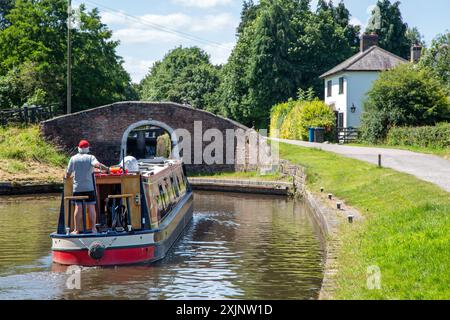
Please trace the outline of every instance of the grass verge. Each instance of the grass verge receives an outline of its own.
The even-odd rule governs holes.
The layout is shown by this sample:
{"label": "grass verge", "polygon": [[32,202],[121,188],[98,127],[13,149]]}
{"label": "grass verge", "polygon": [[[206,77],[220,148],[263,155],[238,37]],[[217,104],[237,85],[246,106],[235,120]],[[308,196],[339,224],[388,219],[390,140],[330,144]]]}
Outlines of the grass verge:
{"label": "grass verge", "polygon": [[62,180],[63,169],[68,161],[68,157],[57,151],[55,147],[48,143],[41,137],[38,126],[31,126],[29,127],[10,127],[4,128],[0,127],[0,181],[12,181],[16,182],[27,181],[52,182]]}
{"label": "grass verge", "polygon": [[276,173],[265,174],[261,174],[255,171],[256,172],[235,172],[227,173],[205,174],[191,174],[190,177],[208,178],[221,179],[237,179],[252,180],[275,181],[288,182],[292,182],[292,177],[290,176],[284,175],[278,172]]}
{"label": "grass verge", "polygon": [[[429,183],[421,181],[412,176],[387,169],[381,169],[369,164],[322,151],[284,144],[280,144],[280,157],[307,168],[309,189],[317,192],[321,186],[361,212],[366,217],[363,221],[352,225],[343,223],[340,232],[342,243],[342,248],[338,256],[338,272],[336,278],[337,289],[334,298],[339,299],[450,299],[450,194]],[[381,269],[381,290],[369,290],[367,286],[368,270],[372,265]]]}

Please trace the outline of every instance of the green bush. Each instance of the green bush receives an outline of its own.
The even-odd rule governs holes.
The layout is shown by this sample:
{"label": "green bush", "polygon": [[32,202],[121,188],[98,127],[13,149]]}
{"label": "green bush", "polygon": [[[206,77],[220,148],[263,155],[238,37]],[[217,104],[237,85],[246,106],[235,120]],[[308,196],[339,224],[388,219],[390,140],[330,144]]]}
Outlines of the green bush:
{"label": "green bush", "polygon": [[280,137],[284,139],[289,139],[293,140],[300,139],[300,137],[298,134],[298,127],[300,122],[302,103],[296,102],[285,118],[281,126]]}
{"label": "green bush", "polygon": [[270,135],[271,137],[275,137],[276,133],[281,134],[281,128],[283,123],[285,119],[296,103],[294,100],[290,100],[289,102],[285,103],[278,104],[273,107],[271,112],[270,127]]}
{"label": "green bush", "polygon": [[326,105],[323,101],[316,100],[312,101],[303,103],[300,112],[300,122],[298,128],[297,136],[304,140],[308,140],[308,128],[313,127],[326,127],[327,132],[331,132],[336,118],[333,112],[328,105]]}
{"label": "green bush", "polygon": [[403,64],[392,70],[381,73],[380,78],[374,82],[373,88],[368,92],[368,99],[365,105],[366,112],[363,115],[361,129],[362,139],[370,143],[377,143],[383,141],[392,127],[405,126],[415,126],[434,125],[439,122],[450,120],[450,103],[445,88],[439,80],[435,77],[433,72],[427,68],[409,64]]}
{"label": "green bush", "polygon": [[280,137],[284,139],[301,140],[308,140],[308,128],[313,127],[325,127],[327,132],[331,132],[335,121],[335,115],[328,105],[321,101],[317,100],[311,101],[291,101],[287,103],[278,105],[273,108],[271,120],[271,129],[274,128],[280,130]]}
{"label": "green bush", "polygon": [[439,149],[450,148],[450,123],[442,123],[435,126],[413,127],[395,127],[390,130],[387,137],[387,144],[394,146],[413,146]]}

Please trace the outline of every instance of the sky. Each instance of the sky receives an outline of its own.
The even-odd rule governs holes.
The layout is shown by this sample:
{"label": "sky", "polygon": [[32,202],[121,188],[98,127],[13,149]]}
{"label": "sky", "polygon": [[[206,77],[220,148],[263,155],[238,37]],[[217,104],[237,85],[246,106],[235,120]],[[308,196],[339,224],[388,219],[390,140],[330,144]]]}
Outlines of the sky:
{"label": "sky", "polygon": [[[125,61],[124,67],[130,74],[133,81],[137,83],[143,79],[155,61],[161,60],[168,51],[178,46],[197,46],[205,50],[210,55],[212,64],[222,64],[226,62],[236,41],[236,28],[239,23],[243,0],[98,0],[72,0],[74,8],[83,2],[90,9],[97,7],[100,11],[102,20],[113,32],[113,38],[120,41],[118,53]],[[418,27],[428,45],[436,35],[450,29],[450,0],[402,0],[401,9],[404,21],[411,27]],[[372,8],[377,0],[343,0],[352,15],[352,23],[364,26],[367,22]],[[311,8],[315,8],[317,1],[313,0]]]}

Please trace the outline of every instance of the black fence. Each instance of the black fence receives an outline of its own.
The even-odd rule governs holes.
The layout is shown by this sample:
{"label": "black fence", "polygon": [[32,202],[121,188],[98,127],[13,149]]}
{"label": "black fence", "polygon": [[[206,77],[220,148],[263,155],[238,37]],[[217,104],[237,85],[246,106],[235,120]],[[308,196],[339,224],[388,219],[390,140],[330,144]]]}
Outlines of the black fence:
{"label": "black fence", "polygon": [[26,105],[21,108],[7,109],[4,110],[0,109],[0,126],[6,126],[12,124],[35,124],[48,119],[52,118],[54,115],[53,107],[33,106],[28,106]]}

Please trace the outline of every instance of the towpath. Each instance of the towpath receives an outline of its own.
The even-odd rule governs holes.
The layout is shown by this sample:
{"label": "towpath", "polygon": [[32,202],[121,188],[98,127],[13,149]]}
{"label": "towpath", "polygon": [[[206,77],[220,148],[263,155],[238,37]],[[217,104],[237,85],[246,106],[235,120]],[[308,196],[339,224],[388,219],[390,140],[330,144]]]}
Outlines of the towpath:
{"label": "towpath", "polygon": [[367,147],[359,147],[342,145],[328,144],[322,144],[299,141],[280,139],[275,139],[281,142],[311,148],[315,148],[339,154],[343,156],[360,160],[374,164],[378,164],[378,155],[381,155],[382,161],[382,166],[390,168],[400,172],[408,173],[420,179],[435,184],[450,193],[450,162],[437,156],[413,152],[404,150]]}

